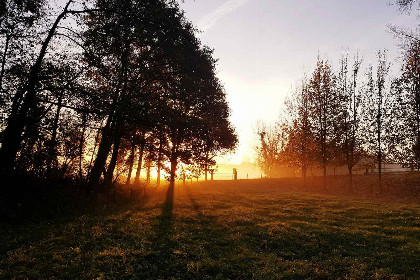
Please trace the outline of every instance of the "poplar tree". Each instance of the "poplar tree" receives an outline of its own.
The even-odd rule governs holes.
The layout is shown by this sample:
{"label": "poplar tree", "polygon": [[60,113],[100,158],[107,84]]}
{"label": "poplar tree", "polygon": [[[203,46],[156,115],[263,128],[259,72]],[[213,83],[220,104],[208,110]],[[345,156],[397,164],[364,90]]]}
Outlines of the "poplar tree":
{"label": "poplar tree", "polygon": [[282,156],[289,166],[298,166],[301,170],[301,174],[304,187],[307,183],[307,171],[310,166],[314,164],[316,152],[316,147],[314,135],[312,131],[311,118],[311,111],[307,81],[305,77],[301,83],[301,85],[295,92],[290,99],[286,100],[287,113],[291,120],[291,124],[286,125],[287,133],[287,143]]}
{"label": "poplar tree", "polygon": [[326,187],[327,168],[331,163],[334,156],[333,152],[336,146],[334,134],[334,130],[338,115],[338,103],[335,86],[336,78],[328,61],[318,60],[317,66],[308,84],[309,101],[310,107],[311,125],[318,152],[316,157],[316,161],[323,171],[323,186]]}
{"label": "poplar tree", "polygon": [[400,120],[395,123],[397,132],[398,130],[397,140],[399,148],[395,150],[395,159],[404,166],[410,167],[414,169],[420,170],[420,42],[416,41],[411,41],[408,48],[404,51],[404,57],[402,69],[402,75],[394,82],[395,92],[398,98],[398,105],[397,110],[394,111],[395,117]]}
{"label": "poplar tree", "polygon": [[364,137],[363,141],[367,151],[377,158],[376,159],[378,174],[378,183],[380,192],[383,192],[382,183],[382,167],[384,158],[389,155],[392,148],[390,137],[393,128],[391,115],[392,103],[392,97],[390,94],[390,84],[388,76],[390,65],[387,60],[386,50],[377,52],[377,67],[375,73],[374,73],[372,64],[369,67],[367,73],[367,80],[363,94],[364,111],[363,116],[363,133]]}
{"label": "poplar tree", "polygon": [[353,169],[361,159],[363,154],[360,126],[362,106],[361,99],[361,94],[358,83],[359,73],[362,60],[356,54],[353,64],[349,70],[348,67],[348,54],[342,56],[340,63],[340,70],[338,75],[337,92],[339,103],[339,117],[336,125],[337,129],[336,131],[338,146],[338,152],[336,156],[343,159],[342,162],[347,166],[349,177],[349,191],[352,192],[353,180]]}

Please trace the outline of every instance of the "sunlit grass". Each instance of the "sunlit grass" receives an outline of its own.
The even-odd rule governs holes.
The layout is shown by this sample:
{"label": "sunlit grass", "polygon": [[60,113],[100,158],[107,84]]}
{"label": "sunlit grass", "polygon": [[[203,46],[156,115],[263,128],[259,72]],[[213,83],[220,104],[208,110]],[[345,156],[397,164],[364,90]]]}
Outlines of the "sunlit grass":
{"label": "sunlit grass", "polygon": [[417,279],[420,275],[420,204],[383,203],[367,200],[292,192],[288,192],[264,181],[205,184],[175,188],[173,203],[163,190],[123,209],[111,209],[101,214],[87,215],[69,220],[59,220],[18,226],[2,225],[0,232],[1,241],[0,278],[34,278],[137,279],[306,279]]}

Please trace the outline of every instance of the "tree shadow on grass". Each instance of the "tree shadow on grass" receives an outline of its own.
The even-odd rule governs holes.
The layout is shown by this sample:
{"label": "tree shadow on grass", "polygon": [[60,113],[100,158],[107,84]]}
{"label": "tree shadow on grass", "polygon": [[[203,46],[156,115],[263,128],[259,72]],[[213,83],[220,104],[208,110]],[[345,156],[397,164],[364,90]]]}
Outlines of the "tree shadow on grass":
{"label": "tree shadow on grass", "polygon": [[152,230],[153,236],[151,240],[151,246],[149,254],[145,256],[144,265],[141,270],[137,270],[136,274],[145,278],[161,279],[174,278],[183,278],[185,271],[185,266],[182,265],[183,262],[179,260],[179,255],[176,249],[178,244],[174,237],[174,216],[173,212],[174,206],[174,185],[169,185],[166,195],[166,198],[162,208],[161,214]]}
{"label": "tree shadow on grass", "polygon": [[196,270],[190,272],[193,278],[200,279],[254,279],[253,272],[257,269],[259,265],[253,256],[244,251],[244,244],[239,243],[235,237],[235,233],[218,220],[216,216],[212,216],[211,212],[203,212],[205,206],[201,205],[193,195],[191,189],[187,186],[185,189],[187,196],[192,206],[196,213],[196,218],[189,227],[189,231],[192,236],[191,245],[191,250],[190,254],[194,256],[194,262],[196,262]]}
{"label": "tree shadow on grass", "polygon": [[197,202],[195,198],[193,198],[191,191],[192,190],[188,187],[185,188],[185,189],[189,199],[194,209],[197,213],[197,217],[199,218],[203,218],[204,216],[200,209],[200,205]]}
{"label": "tree shadow on grass", "polygon": [[142,211],[151,197],[147,196],[125,206],[119,205],[98,212],[88,213],[80,216],[68,217],[60,219],[43,221],[42,223],[3,227],[0,231],[0,255],[5,254],[6,258],[0,258],[0,277],[21,279],[54,278],[62,278],[65,274],[69,279],[82,278],[90,278],[101,271],[110,272],[115,276],[124,269],[116,267],[115,263],[120,263],[124,252],[138,248],[141,243],[138,232],[139,227],[134,218],[134,213]]}
{"label": "tree shadow on grass", "polygon": [[[253,208],[256,215],[246,212],[248,216],[243,217],[232,208],[233,219],[224,220],[221,216],[213,212],[213,208],[202,207],[193,196],[192,191],[186,188],[186,193],[197,214],[197,220],[191,222],[191,231],[195,243],[204,248],[199,265],[202,275],[213,278],[276,279],[276,278],[295,279],[316,278],[341,278],[347,275],[351,278],[370,278],[376,273],[382,273],[385,278],[414,276],[413,268],[416,259],[410,250],[401,249],[408,240],[400,240],[394,236],[380,234],[382,230],[377,234],[358,230],[350,225],[345,224],[346,219],[340,222],[340,227],[327,225],[318,217],[311,213],[313,209],[306,207],[300,207],[294,210],[299,212],[275,217],[270,216],[269,209],[262,213],[258,213],[259,206]],[[342,215],[329,217],[334,221]],[[303,206],[313,203],[309,200]],[[293,201],[288,202],[293,205],[298,203]],[[349,217],[344,214],[343,218]]]}
{"label": "tree shadow on grass", "polygon": [[[188,204],[183,204],[183,199],[180,200],[179,210],[182,214],[175,220],[174,213],[174,189],[169,187],[166,196],[166,200],[162,207],[162,212],[152,230],[153,236],[150,251],[143,260],[138,260],[142,269],[135,270],[135,276],[146,279],[251,279],[253,274],[244,274],[241,269],[238,269],[238,262],[233,263],[226,263],[223,259],[235,259],[234,255],[241,254],[230,236],[231,232],[218,224],[215,218],[210,215],[206,215],[201,211],[201,206],[192,195],[189,189],[185,188]],[[184,215],[189,212],[182,212],[190,207],[192,207],[196,215],[188,216]]]}
{"label": "tree shadow on grass", "polygon": [[162,213],[159,219],[159,222],[155,228],[156,235],[156,239],[159,240],[165,240],[169,239],[169,235],[172,229],[173,222],[173,218],[174,196],[174,186],[169,186],[166,195],[166,199],[164,204],[162,208]]}

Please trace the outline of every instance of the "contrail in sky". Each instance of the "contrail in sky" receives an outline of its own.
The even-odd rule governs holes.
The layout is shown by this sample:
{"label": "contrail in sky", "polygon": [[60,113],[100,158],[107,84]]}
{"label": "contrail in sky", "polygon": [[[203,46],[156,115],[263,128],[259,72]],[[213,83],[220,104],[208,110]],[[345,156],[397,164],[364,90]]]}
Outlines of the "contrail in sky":
{"label": "contrail in sky", "polygon": [[220,19],[224,16],[230,13],[244,5],[251,0],[230,0],[225,3],[220,6],[220,7],[201,18],[198,22],[198,28],[203,31],[203,32],[208,30],[214,26],[217,22]]}

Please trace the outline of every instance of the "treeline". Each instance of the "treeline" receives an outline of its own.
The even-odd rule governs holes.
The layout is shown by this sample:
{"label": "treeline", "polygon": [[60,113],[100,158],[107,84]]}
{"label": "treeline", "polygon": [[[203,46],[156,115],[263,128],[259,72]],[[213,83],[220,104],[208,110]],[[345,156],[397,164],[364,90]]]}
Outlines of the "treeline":
{"label": "treeline", "polygon": [[309,77],[305,75],[294,92],[285,102],[286,108],[284,116],[273,126],[260,124],[257,131],[259,142],[257,147],[258,163],[267,176],[276,177],[280,167],[292,167],[300,169],[305,185],[307,169],[313,167],[322,169],[325,185],[328,167],[346,166],[349,174],[349,191],[352,191],[352,176],[356,167],[367,169],[377,168],[379,177],[379,189],[382,193],[382,165],[384,161],[398,163],[404,167],[420,170],[420,39],[412,34],[400,33],[397,35],[404,39],[403,63],[400,77],[392,77],[390,73],[390,64],[386,50],[378,51],[376,65],[365,63],[357,53],[353,56],[346,54],[342,55],[337,70],[333,70],[330,61],[319,58],[315,69]]}
{"label": "treeline", "polygon": [[230,113],[223,86],[216,76],[216,61],[213,57],[213,50],[201,44],[191,23],[185,17],[176,0],[151,0],[67,1],[63,7],[55,6],[56,1],[33,0],[5,0],[0,5],[0,105],[0,138],[1,142],[0,159],[1,197],[22,193],[21,184],[66,181],[85,189],[89,194],[106,193],[121,176],[127,177],[126,182],[138,184],[143,166],[150,173],[151,167],[158,170],[158,183],[162,171],[166,172],[171,182],[175,180],[181,164],[183,170],[190,169],[197,173],[205,172],[215,164],[214,156],[235,148],[237,137],[228,119]]}

